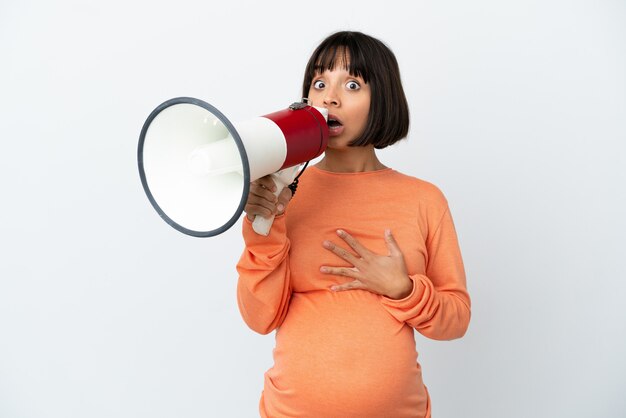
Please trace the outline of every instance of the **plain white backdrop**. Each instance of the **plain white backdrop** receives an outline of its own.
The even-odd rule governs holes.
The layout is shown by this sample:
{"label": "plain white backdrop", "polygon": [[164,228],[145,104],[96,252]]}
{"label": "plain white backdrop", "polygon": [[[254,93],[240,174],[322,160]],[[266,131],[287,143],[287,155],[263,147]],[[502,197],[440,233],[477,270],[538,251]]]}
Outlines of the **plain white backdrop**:
{"label": "plain white backdrop", "polygon": [[191,1],[162,2],[3,0],[0,4],[0,416],[4,418],[255,417],[265,371],[272,365],[273,334],[261,336],[248,329],[237,311],[235,265],[243,247],[239,223],[222,236],[203,240],[186,236],[167,226],[151,207],[140,184],[135,152],[142,123],[153,108],[170,97],[191,96],[207,100],[235,122],[282,109],[299,98],[304,65],[316,45],[333,30],[360,30],[384,40],[397,54],[413,119],[409,139],[380,153],[384,164],[437,184],[448,197],[462,248],[473,305],[472,323],[465,338],[447,343],[415,336],[435,418],[626,417],[626,303],[626,168],[626,4],[622,1],[511,1],[321,2]]}

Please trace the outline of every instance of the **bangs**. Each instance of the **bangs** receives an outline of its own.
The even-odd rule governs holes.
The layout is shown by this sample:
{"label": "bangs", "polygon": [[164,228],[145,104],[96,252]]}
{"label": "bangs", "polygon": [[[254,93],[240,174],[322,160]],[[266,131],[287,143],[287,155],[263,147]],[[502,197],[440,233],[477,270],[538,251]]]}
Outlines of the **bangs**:
{"label": "bangs", "polygon": [[309,72],[308,76],[312,78],[318,73],[322,73],[327,70],[333,70],[338,67],[348,71],[349,74],[356,77],[361,77],[365,83],[369,83],[369,76],[365,62],[364,55],[365,55],[356,40],[348,33],[328,40],[328,42],[322,43],[312,55],[310,62],[314,64],[308,67]]}

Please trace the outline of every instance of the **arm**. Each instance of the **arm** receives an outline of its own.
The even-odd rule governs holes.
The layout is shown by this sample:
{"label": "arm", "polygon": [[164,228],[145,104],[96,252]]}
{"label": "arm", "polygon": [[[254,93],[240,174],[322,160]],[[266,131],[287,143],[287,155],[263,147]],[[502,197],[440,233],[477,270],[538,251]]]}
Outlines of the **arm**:
{"label": "arm", "polygon": [[426,337],[438,340],[449,340],[463,337],[468,327],[471,315],[470,306],[470,298],[466,288],[466,281],[463,263],[453,222],[448,207],[431,235],[429,232],[426,244],[428,255],[426,275],[416,274],[409,276],[413,283],[413,289],[407,297],[397,300],[386,297],[381,298],[384,308],[400,321],[404,321]]}
{"label": "arm", "polygon": [[237,266],[239,276],[237,288],[237,296],[238,306],[243,319],[251,329],[261,334],[268,334],[282,323],[286,315],[291,294],[290,275],[288,263],[290,243],[286,235],[285,215],[276,217],[270,233],[267,237],[259,235],[252,230],[252,222],[246,216],[243,221],[243,235],[246,246]]}

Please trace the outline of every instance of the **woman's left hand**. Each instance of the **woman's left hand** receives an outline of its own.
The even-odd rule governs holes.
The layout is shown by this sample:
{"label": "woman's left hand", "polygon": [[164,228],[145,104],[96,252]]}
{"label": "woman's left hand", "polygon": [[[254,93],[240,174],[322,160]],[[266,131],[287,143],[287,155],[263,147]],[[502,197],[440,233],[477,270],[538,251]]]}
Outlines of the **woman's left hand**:
{"label": "woman's left hand", "polygon": [[324,241],[323,246],[330,251],[350,263],[353,267],[342,267],[322,266],[319,270],[323,273],[349,277],[356,280],[340,285],[333,285],[330,290],[337,291],[355,289],[363,289],[394,299],[401,299],[407,297],[412,292],[413,282],[409,277],[403,255],[390,230],[385,230],[385,241],[389,252],[387,256],[377,254],[369,250],[362,245],[353,237],[343,230],[337,230],[337,234],[356,252],[357,256],[330,241]]}

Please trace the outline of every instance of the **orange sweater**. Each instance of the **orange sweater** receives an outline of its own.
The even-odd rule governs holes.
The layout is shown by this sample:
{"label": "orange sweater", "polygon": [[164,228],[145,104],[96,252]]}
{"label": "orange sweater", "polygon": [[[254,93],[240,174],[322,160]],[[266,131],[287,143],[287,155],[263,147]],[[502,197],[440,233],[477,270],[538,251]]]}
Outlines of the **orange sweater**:
{"label": "orange sweater", "polygon": [[[259,409],[262,417],[430,417],[430,400],[421,376],[413,330],[435,340],[448,340],[463,337],[470,321],[470,299],[467,291],[463,264],[453,223],[445,197],[434,185],[389,169],[359,173],[332,173],[311,166],[301,177],[297,193],[284,214],[276,218],[269,236],[263,237],[253,232],[250,221],[244,218],[243,233],[246,246],[237,267],[240,276],[237,289],[238,304],[242,317],[251,329],[263,335],[277,329],[273,366],[265,374]],[[414,286],[411,294],[404,299],[395,300],[361,289],[332,292],[330,285],[353,281],[349,278],[322,274],[319,266],[347,266],[346,262],[323,247],[322,242],[327,239],[350,249],[335,233],[338,228],[344,229],[369,249],[379,254],[388,254],[383,231],[390,228],[403,254]]]}

